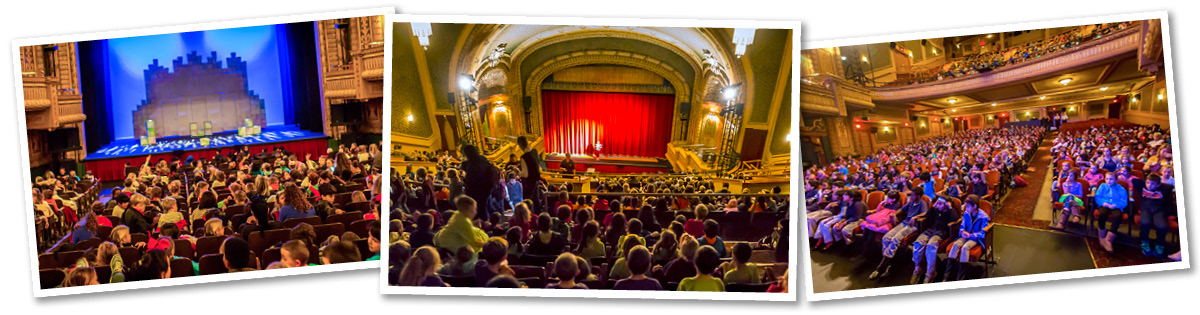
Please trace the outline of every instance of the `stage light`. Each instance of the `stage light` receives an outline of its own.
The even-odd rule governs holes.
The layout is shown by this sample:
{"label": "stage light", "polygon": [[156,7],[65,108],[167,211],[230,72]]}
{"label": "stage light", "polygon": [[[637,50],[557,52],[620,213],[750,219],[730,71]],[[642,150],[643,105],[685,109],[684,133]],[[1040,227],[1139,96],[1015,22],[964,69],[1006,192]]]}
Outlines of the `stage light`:
{"label": "stage light", "polygon": [[754,42],[754,38],[756,29],[752,28],[735,28],[733,33],[732,42],[736,45],[735,50],[735,56],[739,58],[745,54],[746,47]]}
{"label": "stage light", "polygon": [[1070,83],[1073,79],[1068,77],[1069,78],[1064,78],[1059,80],[1058,82],[1062,85],[1064,85],[1064,86]]}
{"label": "stage light", "polygon": [[467,74],[461,74],[459,81],[459,87],[461,91],[470,91],[474,88],[475,82],[474,78]]}
{"label": "stage light", "polygon": [[413,35],[418,37],[419,42],[422,47],[427,50],[430,43],[429,38],[432,34],[432,23],[411,23]]}
{"label": "stage light", "polygon": [[724,88],[722,93],[724,98],[727,100],[732,100],[737,97],[738,93],[737,87],[731,86],[729,87]]}
{"label": "stage light", "polygon": [[1108,87],[1102,87],[1101,86],[1100,91],[1107,91],[1108,89]]}
{"label": "stage light", "polygon": [[959,101],[955,98],[951,98],[946,101],[950,104],[953,105]]}
{"label": "stage light", "polygon": [[414,116],[412,114],[408,114],[410,115],[407,115],[406,120],[409,122],[413,122],[414,120]]}

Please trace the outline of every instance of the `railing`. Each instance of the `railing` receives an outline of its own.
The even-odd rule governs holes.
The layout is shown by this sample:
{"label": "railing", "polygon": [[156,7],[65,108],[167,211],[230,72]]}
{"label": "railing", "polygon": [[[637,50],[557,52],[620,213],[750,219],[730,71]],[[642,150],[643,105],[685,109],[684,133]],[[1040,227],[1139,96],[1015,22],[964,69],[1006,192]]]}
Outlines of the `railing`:
{"label": "railing", "polygon": [[1062,50],[1057,53],[1013,65],[1006,66],[990,72],[940,80],[933,82],[908,85],[873,88],[875,100],[900,101],[962,92],[982,86],[991,86],[1013,82],[1068,69],[1081,65],[1136,51],[1141,42],[1138,31],[1141,27],[1131,27],[1106,37],[1086,42],[1074,47]]}

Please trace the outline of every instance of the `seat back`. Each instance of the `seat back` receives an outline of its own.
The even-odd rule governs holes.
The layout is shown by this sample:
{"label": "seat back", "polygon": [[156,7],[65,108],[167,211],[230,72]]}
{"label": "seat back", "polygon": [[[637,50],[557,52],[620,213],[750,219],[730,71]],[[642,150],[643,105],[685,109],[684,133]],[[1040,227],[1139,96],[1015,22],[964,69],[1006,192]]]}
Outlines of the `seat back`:
{"label": "seat back", "polygon": [[57,252],[56,256],[56,260],[59,265],[58,268],[69,268],[75,265],[76,261],[81,258],[83,258],[85,254],[85,250],[76,250],[72,251]]}
{"label": "seat back", "polygon": [[141,250],[137,248],[133,247],[124,247],[117,249],[123,261],[126,268],[131,268],[135,266],[141,257]]}
{"label": "seat back", "polygon": [[349,230],[353,232],[361,238],[365,238],[369,237],[369,229],[371,225],[378,225],[380,221],[374,220],[359,220],[351,223]]}
{"label": "seat back", "polygon": [[209,254],[201,257],[199,263],[199,274],[202,275],[219,274],[228,272],[223,260],[223,255],[219,254]]}
{"label": "seat back", "polygon": [[56,259],[56,255],[52,253],[45,253],[38,256],[38,261],[39,269],[51,269],[58,268],[58,263]]}
{"label": "seat back", "polygon": [[362,212],[364,213],[370,211],[371,208],[370,201],[364,201],[362,202],[355,202],[346,204],[343,208],[344,211],[349,211]]}
{"label": "seat back", "polygon": [[277,247],[273,247],[266,250],[262,255],[260,260],[263,265],[269,265],[282,259],[281,252],[281,248]]}
{"label": "seat back", "polygon": [[337,214],[328,216],[325,223],[341,223],[345,227],[350,227],[353,222],[363,219],[364,213],[362,212],[345,212],[345,213],[338,215]]}
{"label": "seat back", "polygon": [[345,226],[340,223],[330,223],[328,224],[314,225],[314,230],[316,235],[315,242],[318,243],[322,242],[330,236],[341,236],[345,231]]}
{"label": "seat back", "polygon": [[311,217],[295,218],[288,219],[283,222],[283,226],[288,229],[293,228],[301,223],[306,223],[310,225],[310,226],[314,226],[322,223],[321,218],[316,216],[309,216]]}
{"label": "seat back", "polygon": [[40,269],[39,272],[39,277],[40,285],[41,289],[49,289],[54,288],[62,284],[67,274],[63,271],[58,269]]}
{"label": "seat back", "polygon": [[767,290],[773,283],[730,283],[725,285],[726,291],[729,292],[766,292]]}
{"label": "seat back", "polygon": [[173,278],[188,277],[194,275],[194,271],[193,267],[192,260],[187,258],[173,258],[170,262],[171,273],[170,277]]}
{"label": "seat back", "polygon": [[224,236],[206,236],[208,237],[203,237],[197,240],[195,249],[192,257],[202,257],[206,255],[219,253],[220,248],[226,237]]}
{"label": "seat back", "polygon": [[83,250],[85,251],[94,248],[98,247],[103,241],[98,238],[93,238],[85,240],[76,243],[76,249]]}
{"label": "seat back", "polygon": [[184,257],[190,259],[195,259],[195,250],[191,241],[184,239],[173,239],[174,249],[174,256]]}

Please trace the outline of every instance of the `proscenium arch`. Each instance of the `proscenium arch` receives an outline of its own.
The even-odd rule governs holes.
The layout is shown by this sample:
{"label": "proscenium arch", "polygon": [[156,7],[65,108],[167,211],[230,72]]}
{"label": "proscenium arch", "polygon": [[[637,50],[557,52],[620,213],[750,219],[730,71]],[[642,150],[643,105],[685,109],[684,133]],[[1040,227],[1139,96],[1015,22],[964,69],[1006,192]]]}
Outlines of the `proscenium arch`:
{"label": "proscenium arch", "polygon": [[[532,107],[530,121],[527,121],[536,135],[544,135],[541,125],[543,112],[541,104],[541,90],[542,82],[552,74],[560,70],[573,67],[591,65],[617,65],[637,68],[653,72],[666,79],[672,84],[675,91],[675,96],[672,109],[676,116],[680,103],[690,99],[687,95],[692,91],[688,83],[679,72],[655,59],[639,54],[621,51],[601,50],[602,51],[592,50],[572,53],[561,55],[536,68],[524,83],[524,94],[532,99]],[[671,123],[673,128],[675,123],[674,118]]]}

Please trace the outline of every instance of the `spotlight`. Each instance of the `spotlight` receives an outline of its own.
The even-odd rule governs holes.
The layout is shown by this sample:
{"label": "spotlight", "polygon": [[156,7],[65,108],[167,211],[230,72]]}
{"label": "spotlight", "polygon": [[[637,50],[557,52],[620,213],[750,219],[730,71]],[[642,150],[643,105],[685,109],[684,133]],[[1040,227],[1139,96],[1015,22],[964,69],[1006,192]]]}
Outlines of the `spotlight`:
{"label": "spotlight", "polygon": [[461,74],[458,82],[460,90],[465,91],[470,91],[474,88],[475,82],[474,78],[470,75],[466,74]]}
{"label": "spotlight", "polygon": [[729,87],[724,88],[722,93],[724,98],[727,100],[732,100],[737,97],[738,93],[737,87],[731,86]]}

